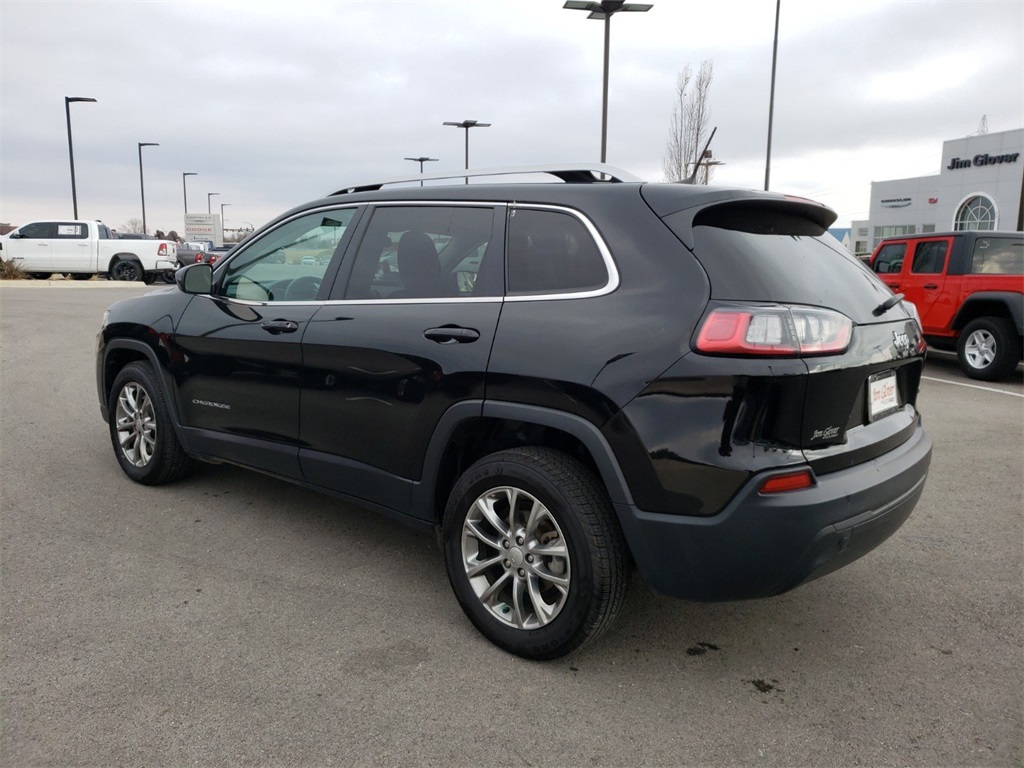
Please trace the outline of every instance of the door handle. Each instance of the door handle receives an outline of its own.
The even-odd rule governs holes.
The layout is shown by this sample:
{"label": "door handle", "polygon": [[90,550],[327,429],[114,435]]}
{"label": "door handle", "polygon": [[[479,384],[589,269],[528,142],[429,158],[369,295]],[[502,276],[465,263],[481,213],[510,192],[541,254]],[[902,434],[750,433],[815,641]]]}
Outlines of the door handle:
{"label": "door handle", "polygon": [[265,331],[274,335],[278,335],[286,333],[292,333],[298,330],[298,324],[290,320],[276,319],[278,320],[268,321],[261,324],[261,328]]}
{"label": "door handle", "polygon": [[923,285],[924,290],[937,290],[939,286],[937,284],[930,283],[928,284]]}
{"label": "door handle", "polygon": [[427,329],[424,333],[424,337],[439,344],[471,343],[480,338],[480,332],[474,329],[455,326],[447,326],[443,327]]}

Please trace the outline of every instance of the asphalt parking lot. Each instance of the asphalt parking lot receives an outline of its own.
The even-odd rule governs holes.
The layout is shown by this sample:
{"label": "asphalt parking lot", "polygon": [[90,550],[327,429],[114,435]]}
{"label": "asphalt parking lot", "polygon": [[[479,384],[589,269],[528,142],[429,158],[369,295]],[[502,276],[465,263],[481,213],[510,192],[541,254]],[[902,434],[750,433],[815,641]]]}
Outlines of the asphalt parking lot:
{"label": "asphalt parking lot", "polygon": [[967,380],[947,354],[930,356],[919,404],[936,448],[924,497],[906,525],[882,547],[845,569],[775,599],[701,606],[656,597],[634,578],[626,607],[609,635],[562,660],[536,664],[507,655],[477,635],[453,599],[435,540],[365,511],[264,476],[229,467],[208,467],[176,485],[148,489],[126,480],[115,461],[95,397],[94,340],[104,307],[119,298],[152,290],[142,285],[48,281],[0,284],[0,660],[0,766],[499,765],[1018,766],[1024,761],[1024,498],[1024,374],[991,386]]}

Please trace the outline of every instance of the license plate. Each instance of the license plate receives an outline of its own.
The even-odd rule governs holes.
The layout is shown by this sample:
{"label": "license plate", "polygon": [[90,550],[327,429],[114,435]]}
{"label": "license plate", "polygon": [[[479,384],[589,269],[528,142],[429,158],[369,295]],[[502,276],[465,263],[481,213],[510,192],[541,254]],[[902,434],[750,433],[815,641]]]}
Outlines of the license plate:
{"label": "license plate", "polygon": [[869,420],[874,421],[899,407],[899,397],[895,371],[888,371],[871,376],[868,381],[868,396]]}

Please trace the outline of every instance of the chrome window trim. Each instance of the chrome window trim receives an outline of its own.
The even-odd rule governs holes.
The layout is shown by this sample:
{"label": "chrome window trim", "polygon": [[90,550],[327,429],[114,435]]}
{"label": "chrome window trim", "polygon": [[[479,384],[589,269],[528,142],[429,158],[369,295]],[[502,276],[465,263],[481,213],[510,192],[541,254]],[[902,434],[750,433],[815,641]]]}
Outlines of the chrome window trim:
{"label": "chrome window trim", "polygon": [[[609,248],[593,223],[584,214],[570,207],[552,204],[519,203],[504,201],[450,201],[389,200],[355,202],[338,205],[324,205],[298,213],[275,224],[274,229],[304,215],[329,210],[365,207],[422,206],[445,207],[458,206],[500,208],[508,209],[539,210],[548,210],[572,215],[581,222],[592,238],[605,264],[608,275],[608,282],[599,289],[562,293],[494,296],[482,297],[459,297],[376,299],[339,299],[318,301],[264,302],[246,300],[223,296],[210,297],[243,305],[269,307],[298,306],[302,307],[319,306],[371,305],[493,303],[567,300],[600,297],[614,292],[620,286],[620,276]],[[507,261],[507,250],[502,246],[503,254]]]}
{"label": "chrome window trim", "polygon": [[618,271],[610,251],[594,224],[578,210],[569,207],[550,204],[518,204],[514,202],[509,204],[512,209],[532,210],[549,210],[568,214],[573,216],[583,224],[595,243],[604,261],[608,275],[608,281],[603,287],[585,291],[545,294],[531,294],[511,295],[506,292],[505,301],[512,302],[545,301],[592,298],[606,295],[615,291],[621,282]]}

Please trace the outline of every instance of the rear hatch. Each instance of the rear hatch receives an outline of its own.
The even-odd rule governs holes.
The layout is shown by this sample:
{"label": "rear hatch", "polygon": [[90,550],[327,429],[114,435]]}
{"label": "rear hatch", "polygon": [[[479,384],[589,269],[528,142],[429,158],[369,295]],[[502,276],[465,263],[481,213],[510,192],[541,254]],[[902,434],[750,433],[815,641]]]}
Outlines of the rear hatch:
{"label": "rear hatch", "polygon": [[[851,466],[883,454],[910,438],[917,426],[916,400],[922,370],[924,343],[913,309],[894,299],[891,291],[868,269],[826,232],[835,214],[818,204],[767,195],[663,214],[663,220],[690,249],[706,271],[711,287],[711,299],[690,346],[696,354],[761,359],[765,367],[764,399],[749,410],[750,418],[739,422],[733,440],[798,448],[819,474]],[[798,375],[779,376],[771,361],[778,358],[797,358],[804,364]]]}

